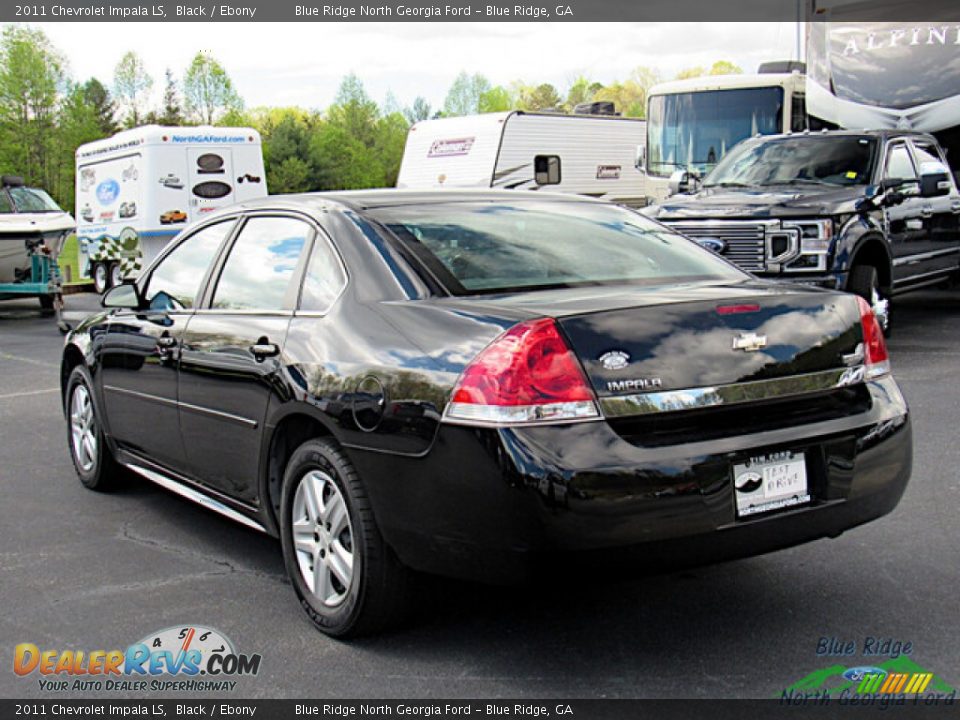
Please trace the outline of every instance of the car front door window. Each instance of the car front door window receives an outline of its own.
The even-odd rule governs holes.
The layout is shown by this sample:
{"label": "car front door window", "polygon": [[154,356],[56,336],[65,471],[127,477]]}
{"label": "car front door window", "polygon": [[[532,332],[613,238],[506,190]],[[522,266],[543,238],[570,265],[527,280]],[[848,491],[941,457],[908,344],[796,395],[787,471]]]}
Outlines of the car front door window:
{"label": "car front door window", "polygon": [[174,311],[192,309],[196,304],[202,281],[220,246],[230,233],[234,224],[232,220],[205,227],[183,241],[166,256],[160,262],[151,274],[144,294],[150,309],[160,311]]}

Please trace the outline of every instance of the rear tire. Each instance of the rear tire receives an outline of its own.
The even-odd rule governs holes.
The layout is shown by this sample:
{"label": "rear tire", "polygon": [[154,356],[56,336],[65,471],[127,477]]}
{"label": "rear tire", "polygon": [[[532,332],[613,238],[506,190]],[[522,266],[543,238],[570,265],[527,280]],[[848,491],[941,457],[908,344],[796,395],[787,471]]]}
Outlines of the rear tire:
{"label": "rear tire", "polygon": [[317,628],[330,636],[345,638],[382,631],[401,622],[411,604],[412,574],[399,561],[380,533],[364,487],[354,468],[338,444],[333,439],[315,439],[306,442],[294,451],[285,470],[281,502],[281,539],[286,568],[301,605]]}
{"label": "rear tire", "polygon": [[41,309],[43,315],[47,316],[53,314],[54,310],[54,305],[55,299],[53,295],[42,295],[38,298]]}
{"label": "rear tire", "polygon": [[93,264],[91,271],[91,275],[95,292],[101,295],[108,289],[109,281],[109,275],[107,263],[98,262]]}
{"label": "rear tire", "polygon": [[[872,265],[863,264],[854,266],[850,272],[847,290],[865,299],[875,311],[885,336],[889,337],[892,330],[892,308],[890,300],[883,292],[880,286],[878,270]],[[881,311],[880,307],[885,307],[885,311]]]}
{"label": "rear tire", "polygon": [[101,416],[94,397],[90,375],[84,366],[80,365],[73,369],[69,377],[66,394],[67,436],[71,458],[78,476],[83,485],[91,490],[104,491],[114,489],[120,485],[123,473],[122,467],[118,465],[105,441],[100,420]]}

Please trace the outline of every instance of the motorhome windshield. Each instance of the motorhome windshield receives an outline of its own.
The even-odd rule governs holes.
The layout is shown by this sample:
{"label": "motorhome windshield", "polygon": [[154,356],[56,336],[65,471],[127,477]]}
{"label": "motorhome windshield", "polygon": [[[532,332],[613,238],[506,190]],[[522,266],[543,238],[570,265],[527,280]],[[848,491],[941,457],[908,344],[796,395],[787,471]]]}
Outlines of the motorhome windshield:
{"label": "motorhome windshield", "polygon": [[747,140],[731,151],[704,180],[704,187],[724,187],[814,184],[844,186],[868,184],[871,176],[877,145],[876,139],[864,136],[847,135],[843,136],[797,136]]}
{"label": "motorhome windshield", "polygon": [[0,212],[38,213],[51,212],[63,212],[57,204],[45,191],[33,188],[19,187],[12,187],[7,189],[13,204],[13,208],[4,203],[0,203]]}
{"label": "motorhome windshield", "polygon": [[648,173],[666,178],[679,169],[695,169],[704,174],[715,166],[727,151],[742,140],[757,134],[771,134],[781,132],[785,92],[781,86],[679,93],[655,96],[650,99],[647,130]]}

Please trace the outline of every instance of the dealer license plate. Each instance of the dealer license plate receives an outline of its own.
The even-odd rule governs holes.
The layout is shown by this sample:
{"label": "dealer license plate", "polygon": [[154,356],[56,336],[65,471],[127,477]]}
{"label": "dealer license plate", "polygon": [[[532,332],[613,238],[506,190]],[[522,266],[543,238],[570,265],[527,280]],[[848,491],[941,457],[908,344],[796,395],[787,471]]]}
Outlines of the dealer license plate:
{"label": "dealer license plate", "polygon": [[738,518],[806,503],[811,500],[808,490],[805,458],[803,453],[781,452],[749,458],[745,463],[733,465],[734,486]]}

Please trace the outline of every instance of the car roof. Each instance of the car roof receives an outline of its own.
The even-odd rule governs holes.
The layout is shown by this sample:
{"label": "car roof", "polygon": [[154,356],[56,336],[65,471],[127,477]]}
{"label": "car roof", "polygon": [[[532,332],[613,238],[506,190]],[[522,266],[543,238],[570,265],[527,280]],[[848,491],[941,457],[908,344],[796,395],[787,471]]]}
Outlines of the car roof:
{"label": "car roof", "polygon": [[843,130],[807,131],[755,136],[751,139],[759,139],[763,140],[770,139],[800,138],[809,137],[834,137],[838,136],[859,137],[875,137],[881,139],[896,137],[913,137],[927,139],[935,139],[928,133],[911,130],[889,129],[873,129],[867,130],[845,129]]}
{"label": "car roof", "polygon": [[449,203],[488,202],[518,202],[544,200],[567,203],[602,202],[585,196],[547,192],[537,192],[521,190],[453,189],[416,190],[385,188],[368,190],[321,192],[269,196],[241,203],[240,207],[251,210],[285,207],[306,207],[312,209],[322,209],[333,204],[360,211],[383,207]]}

